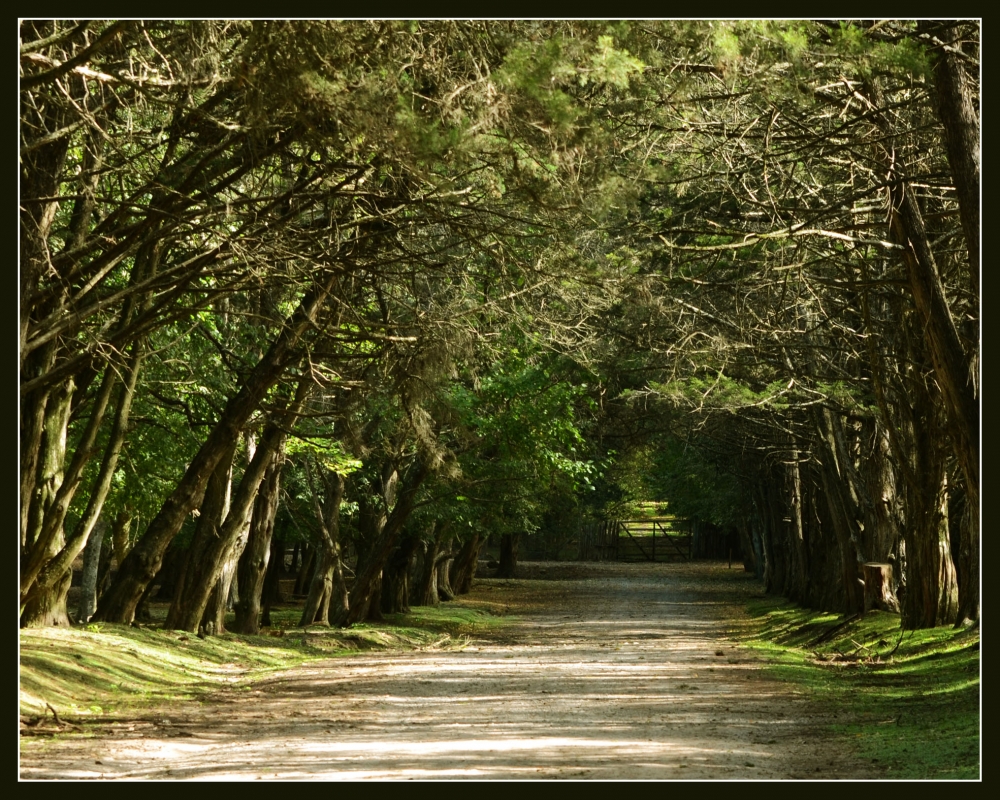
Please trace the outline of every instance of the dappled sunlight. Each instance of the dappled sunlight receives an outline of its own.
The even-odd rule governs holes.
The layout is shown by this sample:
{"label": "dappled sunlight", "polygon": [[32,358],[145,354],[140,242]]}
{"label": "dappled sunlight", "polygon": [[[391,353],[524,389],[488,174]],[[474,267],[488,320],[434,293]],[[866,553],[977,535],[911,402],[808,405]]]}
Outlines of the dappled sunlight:
{"label": "dappled sunlight", "polygon": [[[466,650],[371,653],[303,665],[222,694],[204,713],[191,704],[154,722],[150,731],[120,731],[104,740],[108,755],[87,763],[74,759],[69,745],[59,767],[60,778],[100,777],[234,780],[259,779],[522,779],[545,778],[723,779],[811,777],[833,763],[798,710],[806,700],[761,676],[759,657],[725,640],[712,610],[661,578],[668,568],[631,575],[596,592],[589,586],[568,605],[563,593],[543,611],[523,617],[509,630],[516,643],[477,642]],[[789,751],[794,751],[798,772],[789,772]]]}

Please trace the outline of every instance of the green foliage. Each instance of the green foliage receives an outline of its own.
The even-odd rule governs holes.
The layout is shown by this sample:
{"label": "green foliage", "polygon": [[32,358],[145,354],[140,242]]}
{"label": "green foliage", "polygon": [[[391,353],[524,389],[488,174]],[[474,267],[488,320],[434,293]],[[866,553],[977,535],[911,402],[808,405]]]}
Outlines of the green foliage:
{"label": "green foliage", "polygon": [[471,506],[466,516],[483,521],[493,533],[532,532],[540,526],[543,514],[554,503],[565,502],[579,491],[589,489],[597,468],[586,455],[585,420],[594,407],[585,385],[572,382],[560,361],[534,351],[523,342],[509,348],[501,359],[488,365],[488,374],[471,383],[456,383],[452,389],[455,410],[476,443],[459,457],[466,487],[460,492]]}
{"label": "green foliage", "polygon": [[332,472],[345,476],[357,471],[363,466],[363,462],[347,453],[342,442],[328,439],[321,440],[308,438],[304,435],[298,435],[287,440],[285,447],[286,453],[291,456],[302,455],[310,456],[315,463]]}
{"label": "green foliage", "polygon": [[[901,431],[886,418],[934,368],[912,344],[915,326],[897,249],[886,226],[886,152],[916,180],[954,320],[976,321],[949,165],[928,87],[930,42],[913,21],[744,20],[658,22],[382,20],[133,21],[92,52],[83,49],[120,23],[94,21],[77,35],[66,21],[22,20],[22,75],[21,159],[23,380],[41,384],[22,397],[22,430],[30,431],[29,414],[75,380],[67,464],[86,427],[96,387],[134,347],[145,352],[127,437],[104,514],[129,509],[137,535],[161,507],[228,406],[250,388],[254,367],[286,335],[301,300],[329,280],[330,293],[282,361],[282,373],[235,428],[253,436],[286,399],[290,383],[308,378],[316,394],[289,441],[280,521],[298,524],[314,515],[308,468],[348,475],[359,519],[365,497],[379,497],[382,477],[425,456],[433,467],[411,527],[450,519],[456,529],[519,532],[558,527],[584,507],[615,510],[655,495],[679,512],[723,524],[733,519],[737,488],[729,474],[789,455],[814,457],[813,414],[819,407]],[[27,444],[24,520],[45,515],[32,498],[47,497]],[[109,436],[110,414],[87,455],[82,486],[93,486]],[[966,24],[960,48],[972,82],[979,26]],[[82,53],[72,93],[47,70]],[[73,498],[67,528],[79,518],[88,500],[86,489]]]}
{"label": "green foliage", "polygon": [[719,464],[709,459],[704,450],[671,436],[659,440],[652,454],[652,464],[647,481],[651,491],[650,496],[667,501],[672,513],[682,517],[697,518],[723,528],[736,523],[742,499],[741,488],[736,478]]}

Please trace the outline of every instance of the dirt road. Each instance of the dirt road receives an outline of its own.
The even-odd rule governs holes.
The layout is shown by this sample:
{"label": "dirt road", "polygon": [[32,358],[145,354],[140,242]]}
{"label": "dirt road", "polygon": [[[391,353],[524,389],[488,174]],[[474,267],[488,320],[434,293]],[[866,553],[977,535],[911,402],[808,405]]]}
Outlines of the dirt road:
{"label": "dirt road", "polygon": [[[687,779],[878,778],[830,738],[827,728],[837,714],[763,675],[760,662],[725,636],[735,613],[734,593],[759,591],[724,565],[608,565],[587,566],[584,579],[518,582],[480,581],[475,591],[520,602],[520,621],[495,641],[479,641],[460,651],[367,654],[310,664],[214,696],[210,702],[166,709],[146,720],[103,730],[96,739],[69,738],[22,751],[22,778],[171,779]],[[566,566],[553,564],[528,567],[545,577],[566,578]]]}

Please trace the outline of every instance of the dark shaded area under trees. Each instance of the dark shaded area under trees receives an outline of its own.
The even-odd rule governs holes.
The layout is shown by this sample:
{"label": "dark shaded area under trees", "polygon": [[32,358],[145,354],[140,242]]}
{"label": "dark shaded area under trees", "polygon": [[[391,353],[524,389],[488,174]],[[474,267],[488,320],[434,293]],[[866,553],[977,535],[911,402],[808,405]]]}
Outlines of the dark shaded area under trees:
{"label": "dark shaded area under trees", "polygon": [[238,631],[255,633],[266,620],[288,547],[301,555],[302,624],[348,625],[467,592],[485,543],[499,545],[499,574],[514,575],[526,541],[568,542],[585,519],[619,514],[637,500],[658,499],[738,551],[770,589],[810,606],[855,613],[873,606],[899,610],[906,628],[965,623],[979,618],[979,141],[979,24],[971,22],[89,21],[22,21],[20,27],[20,617],[22,626],[66,625],[73,563],[84,560],[83,618],[130,623],[157,587],[170,594],[170,627],[219,633],[232,606]]}

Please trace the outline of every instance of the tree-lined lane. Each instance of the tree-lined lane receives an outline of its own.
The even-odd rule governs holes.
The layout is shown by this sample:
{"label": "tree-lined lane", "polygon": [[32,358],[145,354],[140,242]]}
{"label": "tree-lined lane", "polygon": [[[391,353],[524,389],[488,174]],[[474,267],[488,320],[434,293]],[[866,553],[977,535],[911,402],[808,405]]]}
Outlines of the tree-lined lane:
{"label": "tree-lined lane", "polygon": [[[718,565],[606,565],[594,570],[602,577],[539,584],[547,605],[522,617],[502,642],[474,643],[463,650],[356,656],[302,666],[249,686],[240,686],[199,707],[164,711],[147,735],[117,734],[96,742],[79,740],[48,746],[44,755],[27,750],[22,765],[24,777],[227,779],[532,779],[536,778],[647,779],[855,778],[872,776],[831,740],[826,728],[836,712],[816,709],[809,699],[762,675],[758,659],[726,639],[726,618],[733,613],[733,572],[722,582]],[[481,592],[504,591],[501,582],[484,582]]]}

